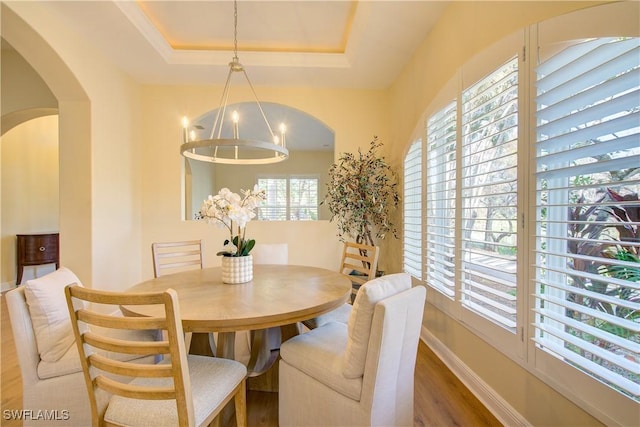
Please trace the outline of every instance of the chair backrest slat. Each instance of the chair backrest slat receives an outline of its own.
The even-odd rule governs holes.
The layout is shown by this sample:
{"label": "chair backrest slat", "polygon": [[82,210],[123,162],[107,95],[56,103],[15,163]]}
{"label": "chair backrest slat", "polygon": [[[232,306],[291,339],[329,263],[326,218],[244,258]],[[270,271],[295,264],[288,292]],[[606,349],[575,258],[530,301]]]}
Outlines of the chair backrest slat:
{"label": "chair backrest slat", "polygon": [[152,252],[154,267],[154,275],[156,278],[166,274],[173,273],[187,269],[191,269],[202,268],[203,264],[202,253],[202,244],[201,240],[189,240],[187,241],[165,242],[157,242],[152,244]]}
{"label": "chair backrest slat", "polygon": [[174,387],[142,387],[116,381],[104,376],[98,376],[94,382],[96,386],[112,394],[134,399],[159,400],[169,400],[176,399],[177,397]]}
{"label": "chair backrest slat", "polygon": [[169,354],[169,341],[136,341],[122,340],[115,338],[107,337],[89,332],[84,332],[84,342],[96,348],[107,351],[128,354],[148,355],[159,354]]}
{"label": "chair backrest slat", "polygon": [[131,330],[148,330],[159,329],[165,326],[165,322],[163,319],[154,317],[118,317],[94,312],[87,310],[79,310],[77,313],[78,320],[96,326],[108,328]]}
{"label": "chair backrest slat", "polygon": [[379,254],[379,247],[352,242],[345,242],[341,262],[340,272],[348,276],[351,281],[356,285],[352,290],[352,297],[351,302],[353,302],[359,286],[376,277]]}
{"label": "chair backrest slat", "polygon": [[171,365],[163,364],[144,364],[125,362],[115,360],[96,354],[89,355],[89,362],[92,367],[118,375],[133,377],[156,378],[160,378],[171,377],[173,374]]}

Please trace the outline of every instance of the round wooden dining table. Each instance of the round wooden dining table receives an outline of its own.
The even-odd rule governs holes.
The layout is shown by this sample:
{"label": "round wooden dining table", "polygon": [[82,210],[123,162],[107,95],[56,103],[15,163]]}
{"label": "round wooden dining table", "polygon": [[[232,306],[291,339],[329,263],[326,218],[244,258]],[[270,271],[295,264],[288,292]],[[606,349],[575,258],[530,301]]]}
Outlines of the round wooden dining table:
{"label": "round wooden dining table", "polygon": [[[283,336],[291,336],[291,326],[301,321],[313,318],[338,308],[347,301],[351,293],[351,282],[347,276],[327,269],[307,266],[287,265],[254,265],[253,281],[241,284],[223,284],[220,267],[191,270],[162,276],[145,281],[130,288],[126,292],[150,292],[173,288],[177,293],[184,332],[219,332],[215,354],[220,357],[234,358],[235,331],[246,330],[265,332],[266,328],[283,327]],[[248,370],[256,375],[266,370],[272,362],[264,334],[258,333],[254,338]],[[129,316],[163,316],[162,308],[146,306],[123,306],[122,311]]]}

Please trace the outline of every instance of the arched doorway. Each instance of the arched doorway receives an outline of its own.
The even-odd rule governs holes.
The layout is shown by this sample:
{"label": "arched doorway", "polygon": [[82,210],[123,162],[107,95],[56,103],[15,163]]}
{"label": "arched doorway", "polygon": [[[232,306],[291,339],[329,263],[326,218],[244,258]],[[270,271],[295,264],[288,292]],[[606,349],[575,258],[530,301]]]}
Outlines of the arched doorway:
{"label": "arched doorway", "polygon": [[59,221],[61,264],[69,266],[79,276],[91,284],[92,272],[91,181],[91,152],[90,148],[91,132],[90,102],[87,95],[73,73],[42,36],[29,25],[10,7],[3,3],[1,13],[1,24],[2,36],[31,66],[47,85],[57,100],[59,115]]}

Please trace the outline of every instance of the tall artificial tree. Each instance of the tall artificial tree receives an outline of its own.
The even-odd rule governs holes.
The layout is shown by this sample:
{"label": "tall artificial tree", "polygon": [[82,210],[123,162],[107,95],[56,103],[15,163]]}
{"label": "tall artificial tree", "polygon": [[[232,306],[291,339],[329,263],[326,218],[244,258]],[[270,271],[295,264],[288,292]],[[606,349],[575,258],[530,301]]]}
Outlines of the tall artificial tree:
{"label": "tall artificial tree", "polygon": [[358,243],[375,246],[374,237],[382,239],[390,232],[397,239],[397,231],[392,221],[391,213],[399,205],[398,183],[397,174],[385,160],[378,155],[378,149],[383,145],[375,136],[370,144],[369,150],[363,153],[359,148],[357,154],[349,153],[341,153],[339,160],[330,167],[329,172],[328,192],[322,203],[326,204],[331,214],[331,221],[337,221],[339,235],[341,240],[345,240],[345,236],[351,236]]}

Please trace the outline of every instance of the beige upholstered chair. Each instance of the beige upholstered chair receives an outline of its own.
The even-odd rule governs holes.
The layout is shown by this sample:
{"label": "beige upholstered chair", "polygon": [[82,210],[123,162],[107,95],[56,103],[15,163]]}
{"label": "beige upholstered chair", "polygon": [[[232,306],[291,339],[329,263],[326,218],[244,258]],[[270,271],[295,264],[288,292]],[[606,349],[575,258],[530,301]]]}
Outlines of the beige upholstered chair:
{"label": "beige upholstered chair", "polygon": [[156,278],[166,274],[190,269],[203,268],[202,249],[202,245],[201,240],[191,240],[189,241],[163,242],[152,243],[152,250],[154,270],[154,275]]}
{"label": "beige upholstered chair", "polygon": [[[54,418],[32,417],[23,419],[23,426],[44,426],[85,427],[91,424],[91,412],[78,351],[74,341],[74,335],[69,317],[64,290],[68,284],[81,282],[68,268],[63,267],[40,278],[30,280],[5,295],[11,325],[17,353],[22,383],[23,409],[48,411]],[[158,336],[154,331],[134,333],[140,339],[152,341]],[[121,359],[136,359],[142,363],[153,363],[153,357],[141,357],[137,355],[123,355]]]}
{"label": "beige upholstered chair", "polygon": [[302,322],[308,329],[313,329],[325,323],[332,321],[338,321],[346,324],[351,313],[351,306],[361,285],[376,277],[379,254],[379,247],[349,242],[345,242],[340,267],[340,273],[347,275],[352,282],[352,295],[350,301],[337,309],[323,315]]}
{"label": "beige upholstered chair", "polygon": [[253,256],[254,264],[275,264],[284,265],[288,264],[288,243],[257,243],[251,253]]}
{"label": "beige upholstered chair", "polygon": [[[258,265],[263,264],[277,264],[279,265],[288,264],[288,243],[258,243],[251,252],[253,256],[254,264]],[[281,341],[281,332],[279,326],[258,331],[251,331],[251,338],[252,358],[259,357],[258,352],[264,352],[279,349]],[[262,349],[258,350],[253,348],[256,343],[262,344]],[[249,364],[254,364],[253,359]]]}
{"label": "beige upholstered chair", "polygon": [[[237,426],[246,426],[245,366],[236,361],[202,356],[187,356],[183,336],[177,293],[171,289],[158,293],[129,294],[87,289],[76,285],[65,287],[67,303],[83,368],[86,387],[91,405],[93,425],[207,426],[233,397],[236,407]],[[123,305],[158,305],[158,317],[116,317],[106,314],[103,305],[117,307]],[[146,342],[108,336],[101,332],[104,328],[119,331],[142,330],[166,330],[167,341]],[[121,353],[128,354],[162,355],[163,361],[152,366],[117,360],[114,356]],[[94,350],[102,350],[108,353],[99,354]],[[122,382],[122,377],[134,380]],[[88,330],[89,325],[100,328]]]}
{"label": "beige upholstered chair", "polygon": [[377,278],[363,285],[357,295],[348,323],[330,322],[306,333],[287,340],[282,344],[279,379],[279,418],[281,426],[413,426],[414,372],[426,292],[423,286],[412,287],[409,274],[401,273]]}

